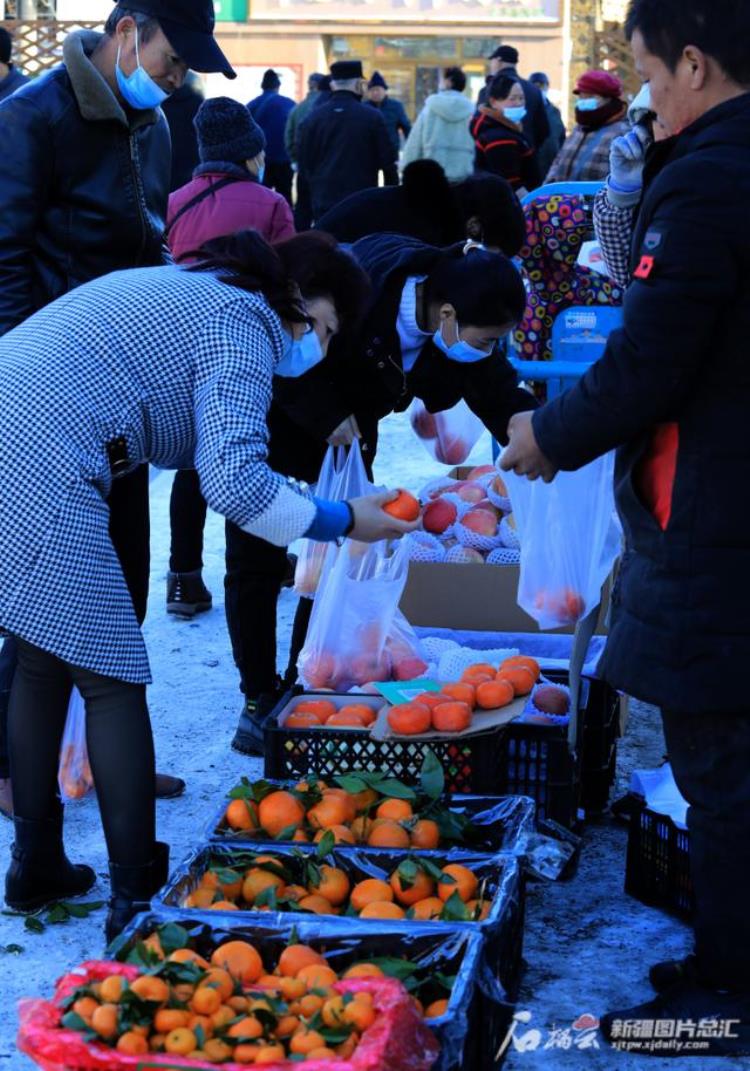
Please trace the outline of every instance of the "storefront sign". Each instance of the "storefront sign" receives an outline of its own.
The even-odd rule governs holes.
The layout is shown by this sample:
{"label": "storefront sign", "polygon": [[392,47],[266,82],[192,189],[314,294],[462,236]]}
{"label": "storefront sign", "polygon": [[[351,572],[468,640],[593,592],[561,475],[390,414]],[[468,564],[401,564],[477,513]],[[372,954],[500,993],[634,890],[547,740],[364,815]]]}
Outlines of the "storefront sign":
{"label": "storefront sign", "polygon": [[310,19],[348,22],[362,20],[441,22],[452,21],[463,23],[472,22],[507,21],[558,22],[560,17],[560,0],[250,0],[251,19]]}

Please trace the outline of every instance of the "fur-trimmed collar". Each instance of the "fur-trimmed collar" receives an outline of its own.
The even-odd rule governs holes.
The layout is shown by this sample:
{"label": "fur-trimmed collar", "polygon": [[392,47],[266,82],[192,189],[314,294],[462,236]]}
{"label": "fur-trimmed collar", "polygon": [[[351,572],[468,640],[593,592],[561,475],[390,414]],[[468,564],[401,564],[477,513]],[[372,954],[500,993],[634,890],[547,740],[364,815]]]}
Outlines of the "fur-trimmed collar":
{"label": "fur-trimmed collar", "polygon": [[116,121],[131,131],[156,122],[159,113],[155,109],[126,111],[120,104],[111,88],[89,58],[104,35],[96,32],[80,30],[68,34],[63,43],[63,59],[81,115],[87,121]]}

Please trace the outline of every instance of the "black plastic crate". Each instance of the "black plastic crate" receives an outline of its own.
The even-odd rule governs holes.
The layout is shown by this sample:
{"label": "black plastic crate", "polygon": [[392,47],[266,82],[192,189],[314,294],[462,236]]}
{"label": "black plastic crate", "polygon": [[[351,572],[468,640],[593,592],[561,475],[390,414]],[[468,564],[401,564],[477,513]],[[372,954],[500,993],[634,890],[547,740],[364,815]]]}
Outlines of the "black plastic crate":
{"label": "black plastic crate", "polygon": [[569,749],[566,726],[547,726],[530,723],[511,723],[500,740],[497,770],[498,790],[503,793],[529,796],[535,801],[538,818],[551,819],[567,827],[577,825],[580,802],[580,768]]}
{"label": "black plastic crate", "polygon": [[[461,816],[471,819],[475,831],[470,842],[463,842],[454,846],[482,854],[515,851],[521,839],[534,830],[535,806],[531,799],[518,796],[488,797],[455,794],[440,801],[441,805]],[[251,843],[257,848],[264,846],[271,848],[280,843],[291,843],[271,839],[254,831],[235,831],[228,829],[223,820],[228,799],[224,799],[208,823],[205,836],[208,841],[241,847]],[[366,845],[337,844],[337,849],[342,852],[361,851]],[[430,817],[429,809],[430,801],[425,797],[417,812],[424,817]],[[293,787],[296,782],[273,782],[281,788]],[[420,856],[426,850],[410,848],[409,854]]]}
{"label": "black plastic crate", "polygon": [[635,810],[630,819],[626,866],[625,891],[646,904],[663,908],[683,918],[690,919],[695,904],[689,864],[689,832],[677,827],[672,819],[644,807]]}
{"label": "black plastic crate", "polygon": [[443,989],[431,989],[430,976],[437,973],[455,979],[450,989],[446,1014],[427,1022],[441,1043],[441,1053],[433,1071],[472,1071],[477,1068],[491,1068],[490,1052],[479,1024],[484,1022],[492,1025],[492,1036],[509,1025],[512,1007],[501,989],[489,995],[480,988],[481,935],[462,929],[443,934],[434,933],[426,924],[414,925],[409,933],[393,934],[385,924],[363,923],[356,933],[342,933],[340,929],[333,929],[325,919],[272,927],[224,918],[219,922],[209,913],[188,912],[181,916],[152,912],[142,913],[132,921],[114,947],[113,957],[123,961],[136,950],[136,945],[160,926],[176,922],[187,931],[190,947],[208,959],[218,945],[228,940],[247,940],[257,948],[269,970],[273,968],[285,946],[293,941],[308,944],[325,955],[332,968],[340,973],[356,962],[387,958],[405,961],[415,969],[406,980],[406,986],[426,1003],[445,994]]}
{"label": "black plastic crate", "polygon": [[[471,868],[481,880],[486,879],[491,908],[486,919],[476,922],[447,922],[436,920],[426,925],[446,933],[457,928],[480,933],[484,940],[482,963],[512,1000],[517,995],[521,966],[525,889],[518,861],[509,855],[488,856],[455,849],[422,854],[441,867],[450,862],[463,864]],[[232,868],[234,859],[239,868],[247,869],[247,850],[216,844],[201,846],[191,854],[152,901],[153,910],[184,915],[215,916],[217,926],[227,924],[227,919],[244,920],[253,924],[285,927],[294,922],[298,929],[309,924],[320,925],[321,919],[335,932],[350,933],[373,921],[355,916],[318,916],[302,911],[210,911],[186,908],[181,901],[197,887],[201,876],[212,864]],[[403,851],[370,848],[346,852],[334,848],[325,861],[342,869],[348,876],[352,885],[367,878],[378,878],[387,881],[391,873],[410,853]],[[301,867],[300,856],[315,856],[315,845],[270,846],[263,844],[258,846],[255,854],[271,854],[282,858],[292,871]],[[382,927],[395,934],[408,933],[417,923],[408,919],[387,919]]]}

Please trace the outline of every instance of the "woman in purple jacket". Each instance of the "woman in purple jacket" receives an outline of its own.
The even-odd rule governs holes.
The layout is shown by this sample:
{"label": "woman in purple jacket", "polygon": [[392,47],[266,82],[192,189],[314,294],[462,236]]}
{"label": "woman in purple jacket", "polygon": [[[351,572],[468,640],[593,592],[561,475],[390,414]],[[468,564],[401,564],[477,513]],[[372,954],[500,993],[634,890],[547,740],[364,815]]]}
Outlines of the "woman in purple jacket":
{"label": "woman in purple jacket", "polygon": [[[204,100],[194,119],[201,163],[195,170],[193,180],[170,196],[165,236],[175,261],[180,263],[196,259],[200,249],[206,242],[251,228],[272,244],[294,236],[295,229],[291,210],[285,198],[262,184],[265,161],[265,136],[246,106],[225,97]],[[174,480],[170,504],[171,527],[170,569],[167,581],[167,610],[181,617],[211,609],[212,597],[202,580],[201,562],[206,508],[196,470],[178,470]]]}

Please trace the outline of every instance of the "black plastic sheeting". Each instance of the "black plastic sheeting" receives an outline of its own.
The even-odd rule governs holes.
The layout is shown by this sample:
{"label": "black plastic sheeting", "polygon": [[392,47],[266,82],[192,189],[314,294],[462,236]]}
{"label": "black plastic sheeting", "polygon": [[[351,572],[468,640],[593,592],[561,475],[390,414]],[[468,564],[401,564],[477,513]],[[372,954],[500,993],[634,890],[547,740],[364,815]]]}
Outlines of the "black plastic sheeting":
{"label": "black plastic sheeting", "polygon": [[[530,798],[518,796],[472,796],[455,794],[440,801],[443,806],[458,814],[470,818],[476,830],[472,840],[455,846],[481,853],[507,852],[513,854],[523,845],[527,837],[534,832],[535,818],[535,803]],[[269,850],[282,842],[260,836],[254,836],[251,831],[233,831],[221,826],[228,801],[227,796],[210,820],[206,832],[207,839],[212,842],[230,844],[236,848],[246,844],[263,845]],[[341,844],[336,847],[341,852],[362,851],[366,846],[357,847]],[[409,854],[418,856],[424,854],[425,850],[409,849]],[[280,788],[293,786],[295,782],[275,782]],[[420,817],[430,817],[426,810],[419,809]]]}
{"label": "black plastic sheeting", "polygon": [[152,910],[137,916],[111,948],[110,957],[124,962],[137,944],[160,926],[176,922],[188,932],[190,947],[208,959],[215,947],[227,940],[246,939],[258,949],[268,970],[272,970],[285,946],[295,941],[308,944],[325,955],[332,968],[340,974],[354,963],[388,957],[406,960],[416,970],[411,977],[423,984],[424,1003],[446,995],[441,987],[430,996],[430,977],[439,974],[452,979],[447,1010],[443,1016],[427,1021],[440,1042],[441,1053],[433,1071],[464,1071],[493,1066],[489,1061],[491,1053],[484,1060],[481,1051],[488,1035],[481,1027],[495,1020],[507,1025],[511,1012],[504,991],[492,978],[483,978],[482,965],[483,937],[465,927],[437,931],[427,923],[412,923],[408,933],[393,934],[387,924],[362,920],[354,932],[344,932],[327,918],[295,915],[286,917],[283,925],[249,922],[211,912],[187,911],[181,914]]}
{"label": "black plastic sheeting", "polygon": [[[293,925],[302,940],[324,933],[357,939],[364,932],[405,939],[420,930],[443,942],[455,931],[480,934],[481,946],[477,964],[476,983],[481,989],[481,1053],[471,1066],[482,1070],[497,1067],[494,1057],[505,1036],[520,982],[525,902],[525,885],[519,861],[508,855],[486,856],[462,849],[421,853],[440,866],[462,862],[486,883],[492,906],[486,919],[478,922],[416,922],[408,919],[362,920],[355,916],[321,916],[301,911],[208,911],[183,907],[182,902],[198,884],[201,876],[211,865],[241,869],[253,865],[246,852],[233,846],[215,844],[202,846],[191,853],[175,872],[167,885],[153,899],[151,907],[166,919],[178,917],[208,920],[214,928],[250,925],[284,933]],[[334,850],[322,861],[345,870],[353,885],[367,878],[386,880],[410,853],[388,849]],[[255,854],[272,854],[283,859],[292,871],[301,866],[300,856],[315,857],[315,846],[302,844],[281,846],[261,844]],[[445,1065],[463,1069],[462,1062]]]}

